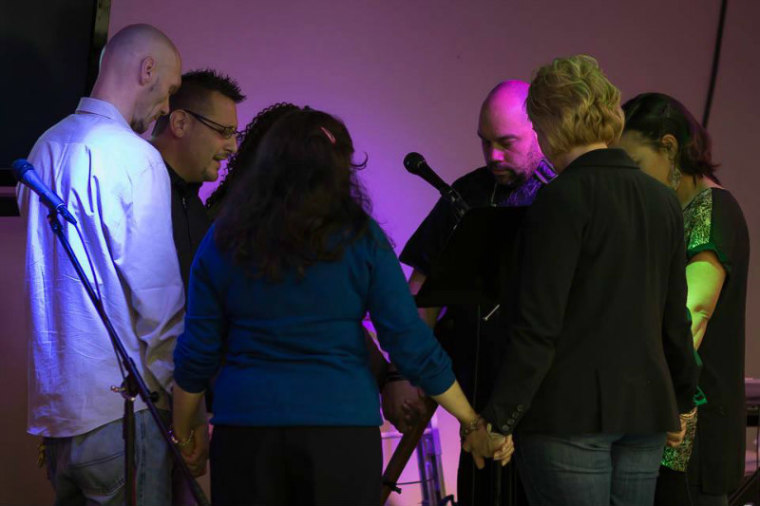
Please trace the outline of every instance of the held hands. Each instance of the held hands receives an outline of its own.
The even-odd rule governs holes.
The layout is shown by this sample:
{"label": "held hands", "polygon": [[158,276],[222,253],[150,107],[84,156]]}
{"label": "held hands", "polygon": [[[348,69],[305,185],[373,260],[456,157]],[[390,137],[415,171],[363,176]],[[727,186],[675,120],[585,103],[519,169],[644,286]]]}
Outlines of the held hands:
{"label": "held hands", "polygon": [[463,424],[460,429],[460,435],[462,438],[462,446],[463,450],[471,453],[478,469],[482,469],[485,465],[485,458],[491,458],[499,462],[504,466],[509,462],[514,451],[514,446],[511,434],[507,436],[491,432],[490,427],[479,415],[476,419],[467,424]]}
{"label": "held hands", "polygon": [[206,473],[206,466],[209,450],[209,427],[206,423],[195,427],[187,437],[180,439],[178,435],[175,444],[179,450],[192,475],[196,478],[202,476]]}
{"label": "held hands", "polygon": [[401,433],[406,433],[419,423],[420,420],[427,410],[424,400],[425,393],[405,380],[390,381],[383,387],[382,394],[382,409],[384,417]]}
{"label": "held hands", "polygon": [[673,448],[679,446],[684,440],[687,428],[687,424],[689,420],[693,418],[696,414],[696,407],[691,412],[685,413],[679,415],[680,426],[680,430],[676,432],[667,432],[666,446]]}

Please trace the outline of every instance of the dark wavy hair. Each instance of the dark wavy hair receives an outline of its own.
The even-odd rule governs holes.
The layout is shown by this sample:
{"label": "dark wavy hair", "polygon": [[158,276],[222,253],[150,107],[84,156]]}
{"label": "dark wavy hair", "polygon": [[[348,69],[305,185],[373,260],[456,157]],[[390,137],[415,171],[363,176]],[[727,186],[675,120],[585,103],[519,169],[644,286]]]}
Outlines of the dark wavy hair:
{"label": "dark wavy hair", "polygon": [[241,176],[246,167],[251,166],[262,139],[276,121],[289,112],[302,109],[298,106],[285,102],[280,102],[272,105],[262,110],[249,122],[244,130],[238,137],[240,143],[236,154],[231,157],[227,165],[225,177],[211,195],[207,199],[205,204],[212,219],[218,215],[224,200],[230,189]]}
{"label": "dark wavy hair", "polygon": [[353,161],[354,148],[350,135],[342,122],[327,113],[308,109],[291,111],[278,120],[264,136],[254,160],[236,170],[242,169],[242,177],[231,190],[216,222],[215,241],[220,250],[231,255],[237,264],[243,266],[250,275],[276,281],[287,271],[293,270],[301,277],[307,268],[317,262],[338,260],[347,246],[367,232],[370,218],[370,202],[356,176],[356,169],[366,167],[366,159],[358,164]]}
{"label": "dark wavy hair", "polygon": [[709,135],[682,103],[667,95],[659,93],[643,93],[624,103],[625,123],[624,131],[635,131],[651,142],[652,148],[662,149],[661,141],[663,136],[669,134],[674,136],[678,142],[678,152],[675,158],[682,173],[694,176],[703,176],[718,181],[714,173],[717,166],[712,160],[711,149],[711,140]]}
{"label": "dark wavy hair", "polygon": [[[209,95],[213,92],[218,92],[238,104],[246,99],[237,82],[229,76],[213,69],[201,69],[188,72],[182,75],[182,82],[180,88],[169,99],[170,112],[179,109],[189,109],[206,114],[203,110],[209,99]],[[160,135],[166,128],[169,122],[169,115],[163,115],[156,120],[152,134],[154,136]]]}

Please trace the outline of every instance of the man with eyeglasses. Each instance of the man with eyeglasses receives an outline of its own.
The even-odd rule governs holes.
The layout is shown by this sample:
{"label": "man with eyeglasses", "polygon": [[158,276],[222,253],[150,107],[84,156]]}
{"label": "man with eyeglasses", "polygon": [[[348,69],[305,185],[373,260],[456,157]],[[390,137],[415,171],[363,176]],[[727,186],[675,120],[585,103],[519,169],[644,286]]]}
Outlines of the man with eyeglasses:
{"label": "man with eyeglasses", "polygon": [[237,115],[236,106],[245,99],[237,83],[232,79],[213,70],[198,70],[183,74],[181,87],[170,99],[170,112],[156,121],[151,141],[162,155],[170,175],[172,192],[172,218],[175,245],[179,259],[181,275],[186,289],[191,265],[196,250],[210,226],[210,220],[198,195],[201,183],[215,181],[218,177],[221,163],[237,151]]}
{"label": "man with eyeglasses", "polygon": [[[211,224],[204,205],[197,194],[203,182],[217,180],[221,163],[237,151],[237,104],[245,99],[237,83],[229,77],[209,69],[188,72],[182,75],[182,86],[169,99],[169,113],[157,119],[152,134],[151,142],[163,157],[171,183],[171,215],[174,241],[179,262],[181,276],[186,293],[190,270],[195,252]],[[194,429],[195,438],[192,455],[186,462],[194,476],[205,475],[208,450],[208,436],[207,417],[205,411],[198,413],[197,425]],[[188,488],[175,471],[173,504],[195,504]],[[211,406],[210,395],[206,405]]]}

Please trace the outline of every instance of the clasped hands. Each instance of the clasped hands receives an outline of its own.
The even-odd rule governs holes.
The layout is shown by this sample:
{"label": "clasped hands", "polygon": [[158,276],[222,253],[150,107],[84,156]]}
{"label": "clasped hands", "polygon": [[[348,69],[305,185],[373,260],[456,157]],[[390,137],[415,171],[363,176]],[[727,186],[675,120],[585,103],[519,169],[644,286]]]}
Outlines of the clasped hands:
{"label": "clasped hands", "polygon": [[209,450],[209,426],[205,423],[195,427],[186,438],[182,439],[174,443],[178,448],[183,459],[194,477],[199,477],[205,474]]}
{"label": "clasped hands", "polygon": [[696,416],[696,407],[689,412],[679,414],[680,427],[680,431],[670,432],[667,433],[666,446],[673,448],[677,447],[683,443],[687,429],[688,422]]}
{"label": "clasped hands", "polygon": [[476,419],[467,424],[462,424],[460,431],[463,450],[471,454],[478,469],[484,469],[486,458],[491,458],[499,462],[504,466],[510,461],[514,450],[514,444],[511,434],[506,436],[491,431],[491,426],[478,416]]}

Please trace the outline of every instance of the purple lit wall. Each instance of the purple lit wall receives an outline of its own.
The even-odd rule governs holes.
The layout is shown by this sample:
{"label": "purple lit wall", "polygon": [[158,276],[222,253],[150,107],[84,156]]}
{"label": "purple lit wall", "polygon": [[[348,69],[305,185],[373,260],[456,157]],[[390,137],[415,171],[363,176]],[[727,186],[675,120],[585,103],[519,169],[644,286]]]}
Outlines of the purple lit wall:
{"label": "purple lit wall", "polygon": [[[594,55],[627,99],[642,91],[661,91],[678,97],[700,118],[707,90],[719,7],[717,0],[612,2],[599,0],[567,2],[561,0],[503,1],[492,0],[274,1],[125,0],[112,2],[110,34],[130,23],[145,22],[158,26],[172,38],[183,55],[183,70],[212,67],[236,77],[249,99],[238,108],[241,129],[261,108],[281,100],[319,108],[343,118],[352,135],[358,152],[369,154],[368,169],[361,176],[374,201],[375,214],[400,249],[436,200],[434,189],[404,171],[400,162],[408,151],[420,151],[447,182],[482,164],[476,126],[479,105],[490,88],[504,78],[530,79],[532,69],[555,57],[584,52]],[[735,193],[747,216],[755,248],[751,268],[748,319],[748,374],[760,376],[757,336],[760,326],[757,304],[760,279],[760,202],[752,190],[760,186],[760,175],[752,148],[760,139],[760,101],[755,88],[760,79],[757,57],[760,52],[760,36],[753,25],[760,17],[760,5],[754,0],[735,0],[729,4],[721,67],[710,126],[724,184]],[[33,468],[35,440],[23,434],[25,364],[24,346],[19,343],[26,331],[22,323],[15,323],[21,305],[3,307],[4,342],[17,341],[0,356],[0,381],[17,386],[10,403],[14,414],[0,425],[1,449],[17,458],[0,462],[0,504],[23,503],[52,502],[44,474]],[[15,242],[14,248],[3,246],[2,252],[12,259],[12,270],[0,272],[14,291],[22,288],[23,259],[22,232],[12,219],[0,219],[3,237]],[[447,492],[454,492],[457,445],[450,418],[441,416]],[[417,501],[406,491],[397,504],[413,504]]]}

